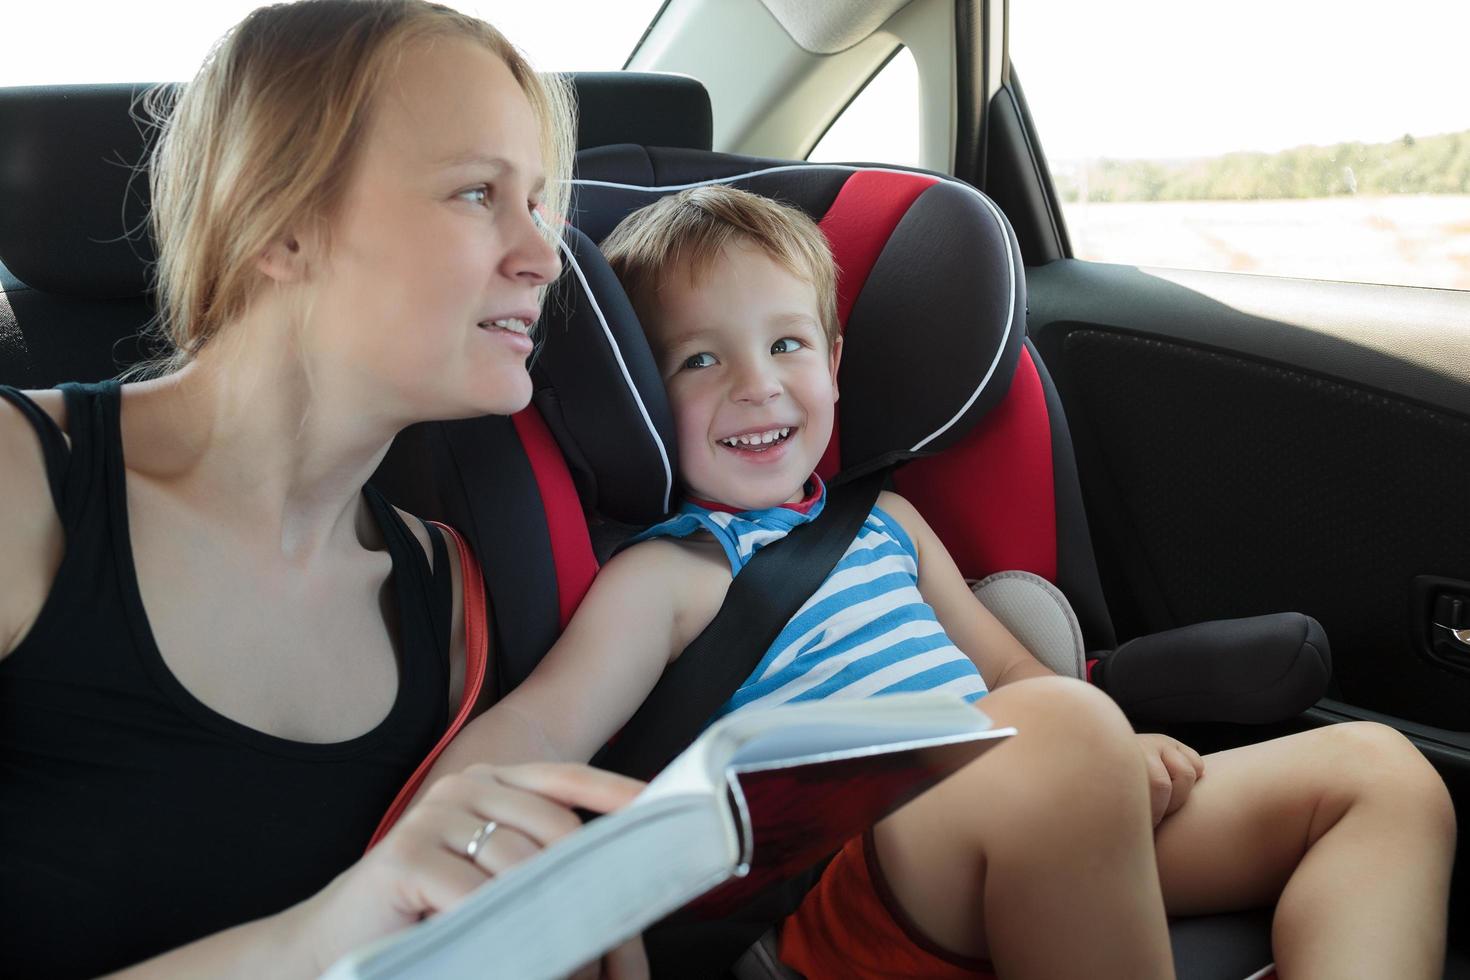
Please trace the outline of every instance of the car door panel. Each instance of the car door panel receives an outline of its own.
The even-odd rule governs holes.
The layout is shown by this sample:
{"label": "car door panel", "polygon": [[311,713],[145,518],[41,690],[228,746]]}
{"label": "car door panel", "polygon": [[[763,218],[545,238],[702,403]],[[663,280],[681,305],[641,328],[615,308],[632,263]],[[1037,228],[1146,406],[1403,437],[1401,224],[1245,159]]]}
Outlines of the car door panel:
{"label": "car door panel", "polygon": [[1350,705],[1452,731],[1470,729],[1470,674],[1433,663],[1420,652],[1421,609],[1413,604],[1414,580],[1423,574],[1470,581],[1470,293],[1160,270],[1063,260],[1028,270],[1031,333],[1056,378],[1071,422],[1106,587],[1122,637],[1202,620],[1293,609],[1318,617],[1333,645],[1337,698]]}

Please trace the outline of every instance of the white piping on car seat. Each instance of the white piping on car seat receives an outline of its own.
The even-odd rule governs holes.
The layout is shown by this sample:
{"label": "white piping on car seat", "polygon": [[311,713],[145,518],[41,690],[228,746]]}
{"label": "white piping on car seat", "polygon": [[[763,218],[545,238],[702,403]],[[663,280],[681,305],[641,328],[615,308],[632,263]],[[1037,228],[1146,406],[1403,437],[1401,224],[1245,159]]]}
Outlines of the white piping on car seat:
{"label": "white piping on car seat", "polygon": [[572,179],[572,186],[591,186],[647,192],[668,193],[696,187],[727,183],[772,173],[808,170],[832,170],[852,173],[863,172],[877,172],[929,177],[960,188],[976,197],[986,207],[1002,230],[1008,267],[1009,293],[1007,320],[996,354],[980,383],[950,420],[912,446],[909,452],[916,452],[952,428],[977,400],[998,367],[1013,325],[1017,283],[1014,257],[1009,246],[1010,238],[1005,232],[1005,225],[998,209],[987,197],[966,183],[940,175],[892,168],[826,164],[794,164],[771,167],[731,176],[676,185],[648,186],[584,179]]}
{"label": "white piping on car seat", "polygon": [[1272,975],[1276,968],[1274,961],[1273,962],[1244,978],[1244,980],[1264,980],[1264,978]]}
{"label": "white piping on car seat", "polygon": [[584,274],[564,239],[558,239],[558,245],[575,273],[600,325],[630,393],[658,451],[665,474],[665,489],[663,497],[663,512],[670,510],[673,479],[672,469],[666,448],[632,379],[619,347],[615,341],[605,316]]}

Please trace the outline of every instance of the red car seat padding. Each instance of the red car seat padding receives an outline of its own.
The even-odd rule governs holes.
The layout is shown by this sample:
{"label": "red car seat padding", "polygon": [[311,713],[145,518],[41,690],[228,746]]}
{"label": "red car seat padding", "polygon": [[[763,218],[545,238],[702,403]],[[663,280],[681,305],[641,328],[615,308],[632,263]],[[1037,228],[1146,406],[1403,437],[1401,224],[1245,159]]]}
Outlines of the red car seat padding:
{"label": "red car seat padding", "polygon": [[559,629],[564,629],[589,588],[598,568],[587,532],[581,504],[564,458],[545,422],[535,408],[528,408],[511,417],[530,462],[545,513],[557,583]]}
{"label": "red car seat padding", "polygon": [[[895,472],[895,487],[923,513],[967,577],[978,578],[997,570],[1014,569],[1027,571],[1056,582],[1057,560],[1056,514],[1050,423],[1042,385],[1029,350],[1023,350],[1006,399],[956,445],[943,454],[917,459]],[[1005,515],[1003,520],[981,520],[979,515]]]}

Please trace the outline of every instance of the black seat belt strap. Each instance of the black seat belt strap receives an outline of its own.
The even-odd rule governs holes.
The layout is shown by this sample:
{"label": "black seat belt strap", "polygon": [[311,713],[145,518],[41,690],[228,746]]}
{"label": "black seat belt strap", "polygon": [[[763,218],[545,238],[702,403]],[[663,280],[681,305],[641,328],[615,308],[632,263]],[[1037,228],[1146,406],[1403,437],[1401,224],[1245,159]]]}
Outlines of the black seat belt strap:
{"label": "black seat belt strap", "polygon": [[734,578],[723,603],[710,624],[671,665],[615,741],[591,761],[593,765],[641,778],[650,778],[693,741],[717,711],[748,678],[787,623],[822,584],[855,539],[883,487],[888,471],[879,470],[837,487],[831,487],[821,515],[797,527],[780,540],[762,547]]}

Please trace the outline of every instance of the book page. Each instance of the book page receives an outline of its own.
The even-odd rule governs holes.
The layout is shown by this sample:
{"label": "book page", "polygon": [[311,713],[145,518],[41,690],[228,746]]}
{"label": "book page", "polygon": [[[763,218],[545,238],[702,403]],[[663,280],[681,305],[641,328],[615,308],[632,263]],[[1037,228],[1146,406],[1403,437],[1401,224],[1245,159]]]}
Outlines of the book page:
{"label": "book page", "polygon": [[[740,743],[729,762],[744,766],[772,764],[867,746],[902,744],[945,735],[984,732],[993,726],[989,718],[978,708],[953,695],[934,691],[914,694],[901,694],[855,701],[836,700],[785,705],[765,711],[734,715],[716,728],[729,724],[731,737]],[[780,725],[767,724],[767,716],[779,717]]]}

